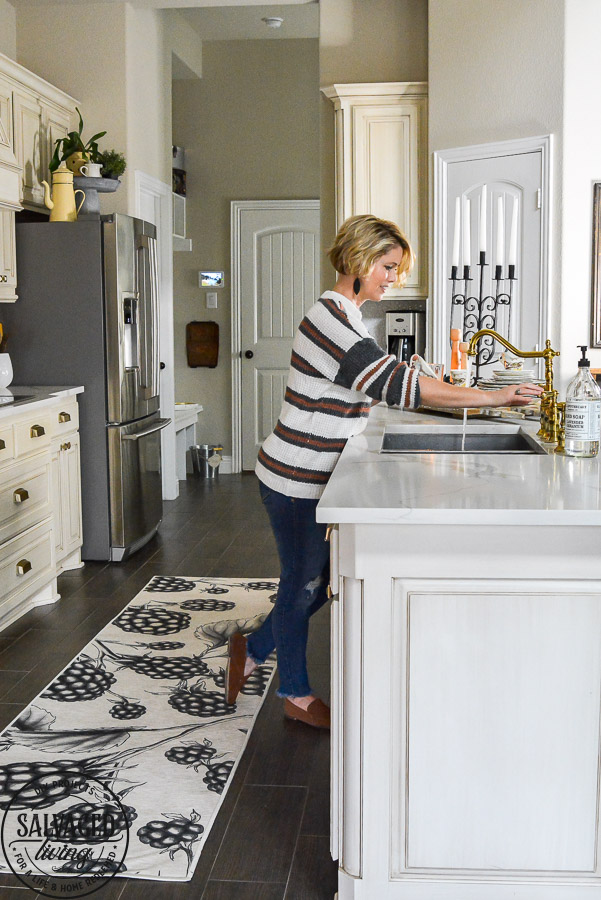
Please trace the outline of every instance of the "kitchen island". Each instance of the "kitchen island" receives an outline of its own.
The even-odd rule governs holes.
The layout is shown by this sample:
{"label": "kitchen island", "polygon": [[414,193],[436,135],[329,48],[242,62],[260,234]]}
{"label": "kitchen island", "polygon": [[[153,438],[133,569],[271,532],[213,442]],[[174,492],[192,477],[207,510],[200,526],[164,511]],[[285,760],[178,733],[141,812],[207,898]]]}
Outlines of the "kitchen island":
{"label": "kitchen island", "polygon": [[[332,856],[339,861],[339,900],[579,900],[601,900],[601,874],[599,813],[601,741],[601,501],[599,460],[561,458],[535,439],[536,424],[523,423],[523,432],[544,452],[519,454],[379,454],[384,431],[448,431],[462,425],[457,420],[378,407],[373,408],[366,431],[349,441],[318,506],[317,519],[336,525],[332,533],[332,787]],[[468,431],[518,430],[520,423],[468,421]]]}

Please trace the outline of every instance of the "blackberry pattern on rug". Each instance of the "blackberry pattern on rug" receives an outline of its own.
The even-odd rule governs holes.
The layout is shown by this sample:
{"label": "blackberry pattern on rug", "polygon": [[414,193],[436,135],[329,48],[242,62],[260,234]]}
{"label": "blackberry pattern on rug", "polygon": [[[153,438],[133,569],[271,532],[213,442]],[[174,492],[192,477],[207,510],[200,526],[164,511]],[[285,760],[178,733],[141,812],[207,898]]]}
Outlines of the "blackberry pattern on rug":
{"label": "blackberry pattern on rug", "polygon": [[[156,576],[79,654],[0,735],[0,806],[5,812],[18,793],[21,808],[47,813],[62,812],[57,791],[28,791],[26,785],[37,777],[59,777],[61,772],[81,773],[101,781],[119,800],[118,828],[129,828],[129,847],[116,875],[170,881],[189,881],[275,670],[275,653],[253,672],[233,705],[226,704],[224,689],[228,637],[238,630],[247,635],[260,627],[272,607],[278,579],[260,580]],[[82,874],[69,860],[55,864],[56,875]],[[83,817],[87,811],[80,798],[76,814]],[[9,872],[6,857],[2,853],[0,871]]]}

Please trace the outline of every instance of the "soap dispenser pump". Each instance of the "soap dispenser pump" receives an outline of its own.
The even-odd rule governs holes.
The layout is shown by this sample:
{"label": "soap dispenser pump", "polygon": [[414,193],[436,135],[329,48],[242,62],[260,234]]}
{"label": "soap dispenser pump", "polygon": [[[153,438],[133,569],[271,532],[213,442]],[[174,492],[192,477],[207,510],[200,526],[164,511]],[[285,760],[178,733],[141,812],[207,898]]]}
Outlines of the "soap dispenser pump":
{"label": "soap dispenser pump", "polygon": [[566,393],[565,418],[565,454],[574,457],[593,457],[598,455],[601,430],[601,390],[590,373],[590,362],[586,357],[587,345],[580,345],[582,356],[578,363],[578,373],[569,384]]}

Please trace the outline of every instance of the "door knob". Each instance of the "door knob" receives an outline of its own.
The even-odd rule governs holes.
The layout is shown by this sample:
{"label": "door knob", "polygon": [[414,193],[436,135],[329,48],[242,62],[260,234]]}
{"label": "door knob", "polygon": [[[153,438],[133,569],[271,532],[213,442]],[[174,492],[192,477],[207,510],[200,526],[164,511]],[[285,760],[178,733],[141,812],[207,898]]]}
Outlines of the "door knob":
{"label": "door knob", "polygon": [[247,350],[244,355],[247,359],[251,359],[255,356],[254,355],[253,351],[249,350]]}

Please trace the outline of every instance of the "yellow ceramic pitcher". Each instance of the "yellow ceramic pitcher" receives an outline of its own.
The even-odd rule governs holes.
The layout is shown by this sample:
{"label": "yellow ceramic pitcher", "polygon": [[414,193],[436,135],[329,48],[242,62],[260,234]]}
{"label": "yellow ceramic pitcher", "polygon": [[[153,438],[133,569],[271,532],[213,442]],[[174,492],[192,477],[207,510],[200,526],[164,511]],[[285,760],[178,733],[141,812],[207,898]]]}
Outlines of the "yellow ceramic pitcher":
{"label": "yellow ceramic pitcher", "polygon": [[[55,170],[52,176],[52,200],[50,196],[50,187],[46,181],[42,181],[44,188],[44,200],[46,207],[50,209],[50,221],[72,222],[77,220],[77,214],[85,199],[85,192],[79,189],[74,191],[73,180],[73,173],[63,164]],[[78,192],[82,194],[82,200],[76,208],[75,196]]]}

